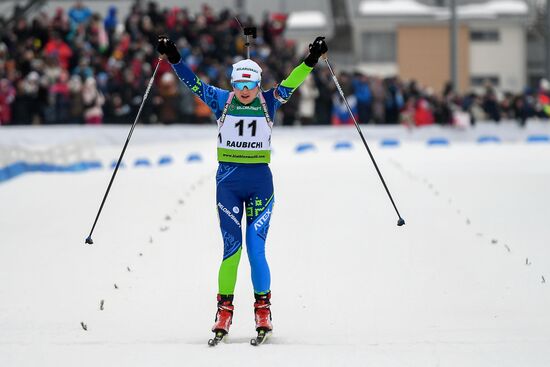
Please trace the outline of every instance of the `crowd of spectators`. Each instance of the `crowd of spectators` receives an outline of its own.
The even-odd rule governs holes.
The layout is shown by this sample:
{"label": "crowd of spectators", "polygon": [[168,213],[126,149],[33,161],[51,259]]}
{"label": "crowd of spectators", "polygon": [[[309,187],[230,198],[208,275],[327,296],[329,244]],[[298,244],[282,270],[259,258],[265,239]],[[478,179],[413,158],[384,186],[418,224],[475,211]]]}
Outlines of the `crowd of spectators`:
{"label": "crowd of spectators", "polygon": [[[142,101],[144,92],[158,60],[155,48],[158,34],[165,34],[175,41],[181,51],[183,59],[204,81],[229,89],[230,66],[245,54],[244,42],[240,27],[229,9],[216,14],[205,4],[197,15],[184,8],[161,9],[156,2],[136,3],[125,19],[119,19],[116,6],[111,7],[105,17],[91,12],[80,0],[66,12],[60,7],[52,17],[43,12],[31,20],[21,16],[0,32],[0,124],[44,124],[65,123],[74,124],[131,123]],[[406,82],[395,78],[381,78],[355,73],[340,72],[338,77],[354,113],[362,123],[419,125],[440,124],[447,125],[489,120],[517,119],[522,125],[530,117],[547,118],[550,113],[550,84],[545,80],[537,90],[526,90],[522,95],[500,94],[489,84],[481,94],[456,95],[449,84],[440,94],[413,81]],[[304,124],[348,124],[352,121],[333,84],[329,70],[320,65],[281,109],[277,116],[278,122],[285,125]],[[178,80],[167,63],[163,62],[159,67],[155,88],[151,91],[149,103],[144,104],[141,121],[145,123],[214,123],[210,110]],[[308,50],[297,50],[294,43],[284,37],[285,14],[266,14],[258,28],[258,35],[250,54],[263,67],[262,86],[268,88],[283,80]],[[255,25],[251,17],[240,20],[246,25]]]}

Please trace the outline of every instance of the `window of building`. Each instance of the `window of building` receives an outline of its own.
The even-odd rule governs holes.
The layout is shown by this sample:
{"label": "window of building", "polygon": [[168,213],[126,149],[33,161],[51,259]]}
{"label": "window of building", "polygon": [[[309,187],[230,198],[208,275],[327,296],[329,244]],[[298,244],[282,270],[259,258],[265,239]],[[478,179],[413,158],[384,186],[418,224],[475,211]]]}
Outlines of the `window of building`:
{"label": "window of building", "polygon": [[391,62],[396,62],[396,36],[395,32],[366,32],[362,34],[362,61],[376,63]]}
{"label": "window of building", "polygon": [[470,33],[470,40],[474,42],[498,42],[500,39],[500,35],[498,30],[471,30]]}
{"label": "window of building", "polygon": [[499,87],[500,83],[500,79],[499,76],[495,75],[479,75],[475,76],[472,76],[470,81],[472,87],[483,87],[489,84],[494,87]]}

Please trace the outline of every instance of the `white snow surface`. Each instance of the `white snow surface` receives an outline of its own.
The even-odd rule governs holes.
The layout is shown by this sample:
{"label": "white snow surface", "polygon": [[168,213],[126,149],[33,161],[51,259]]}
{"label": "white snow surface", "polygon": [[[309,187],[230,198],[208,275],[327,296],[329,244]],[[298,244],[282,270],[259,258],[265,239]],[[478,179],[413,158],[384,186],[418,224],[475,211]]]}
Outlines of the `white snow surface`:
{"label": "white snow surface", "polygon": [[[84,244],[112,171],[106,169],[74,174],[27,174],[0,184],[0,367],[63,366],[400,366],[541,367],[550,365],[550,225],[550,144],[505,143],[484,145],[461,142],[445,147],[429,147],[418,141],[407,141],[397,148],[380,148],[374,139],[369,144],[407,225],[396,227],[397,217],[357,134],[352,140],[353,149],[335,151],[330,134],[316,134],[314,129],[279,134],[275,128],[273,140],[276,147],[272,159],[276,204],[267,244],[272,280],[274,334],[268,343],[256,349],[248,344],[254,333],[252,286],[246,255],[242,258],[235,300],[235,319],[227,342],[211,349],[206,345],[214,318],[218,267],[223,253],[215,206],[215,129],[212,137],[129,145],[125,160],[171,154],[176,160],[170,166],[120,169],[94,234],[95,245]],[[106,165],[118,157],[124,138],[119,145],[97,147],[96,154]],[[293,150],[298,142],[314,142],[317,149],[298,154]],[[193,151],[203,155],[203,162],[188,163],[183,158]]]}

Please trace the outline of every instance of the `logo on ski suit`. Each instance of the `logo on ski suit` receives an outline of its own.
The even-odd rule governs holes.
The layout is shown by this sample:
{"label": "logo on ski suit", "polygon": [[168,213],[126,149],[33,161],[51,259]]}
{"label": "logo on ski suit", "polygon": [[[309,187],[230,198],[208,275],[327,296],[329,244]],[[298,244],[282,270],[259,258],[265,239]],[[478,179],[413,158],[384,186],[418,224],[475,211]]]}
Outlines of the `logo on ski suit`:
{"label": "logo on ski suit", "polygon": [[268,208],[265,213],[254,223],[254,228],[256,231],[262,227],[268,220],[271,214],[271,212]]}
{"label": "logo on ski suit", "polygon": [[219,202],[217,204],[220,210],[227,215],[228,215],[231,220],[240,228],[241,228],[241,225],[239,221],[230,210],[225,207],[224,205]]}

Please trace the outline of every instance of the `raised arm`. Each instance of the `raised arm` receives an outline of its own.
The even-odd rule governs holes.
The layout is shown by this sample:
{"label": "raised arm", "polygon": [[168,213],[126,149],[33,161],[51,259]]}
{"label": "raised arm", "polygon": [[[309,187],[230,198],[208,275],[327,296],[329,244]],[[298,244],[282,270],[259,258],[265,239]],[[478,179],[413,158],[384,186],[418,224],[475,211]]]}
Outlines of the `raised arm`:
{"label": "raised arm", "polygon": [[285,103],[296,89],[302,84],[317,63],[319,58],[329,50],[324,40],[324,37],[317,37],[313,43],[309,45],[309,53],[302,63],[292,70],[288,77],[278,85],[274,92],[275,98],[281,103]]}
{"label": "raised arm", "polygon": [[313,69],[313,67],[307,66],[304,61],[301,64],[294,68],[287,78],[280,83],[277,87],[274,92],[276,98],[279,102],[284,103],[290,98],[292,94],[303,82]]}
{"label": "raised arm", "polygon": [[159,36],[157,49],[160,54],[165,55],[179,78],[188,88],[204,102],[206,103],[218,118],[221,116],[226,101],[230,92],[213,86],[201,80],[183,61],[179,52],[173,41],[164,36]]}

